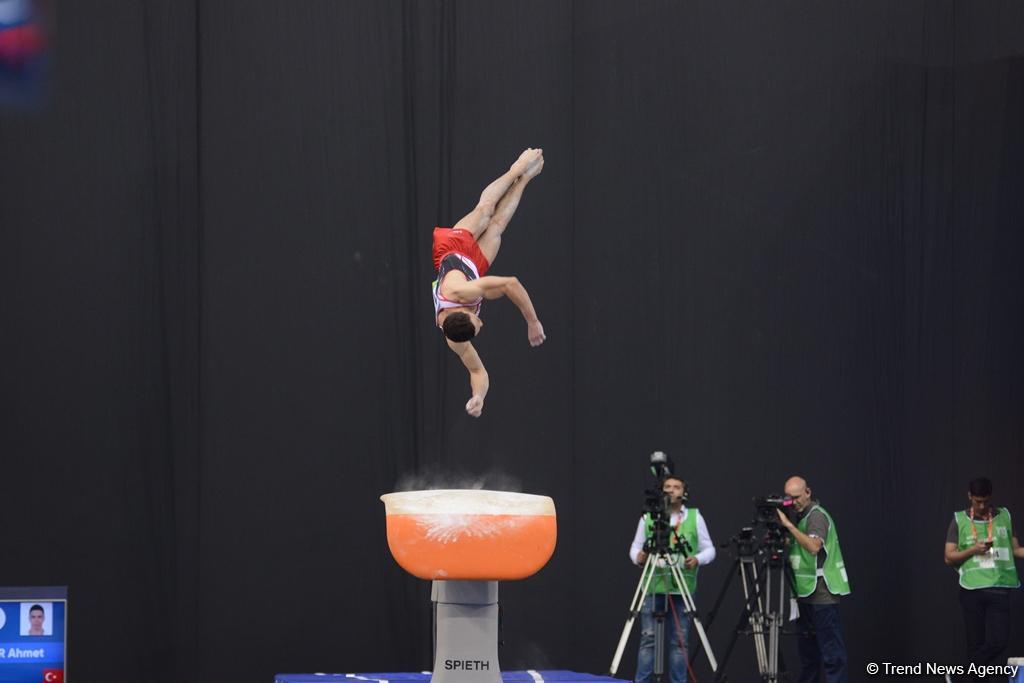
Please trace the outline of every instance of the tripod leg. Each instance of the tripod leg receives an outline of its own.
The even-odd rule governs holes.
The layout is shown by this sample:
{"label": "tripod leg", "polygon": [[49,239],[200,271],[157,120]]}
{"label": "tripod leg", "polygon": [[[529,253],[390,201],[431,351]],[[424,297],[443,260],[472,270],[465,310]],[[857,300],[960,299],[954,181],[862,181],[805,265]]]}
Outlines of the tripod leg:
{"label": "tripod leg", "polygon": [[[654,620],[654,655],[653,668],[654,682],[663,683],[665,671],[665,622],[667,602],[669,598],[668,594],[659,593],[654,595],[652,607]],[[658,597],[662,597],[662,603],[659,608]]]}
{"label": "tripod leg", "polygon": [[725,582],[724,582],[712,607],[708,614],[706,621],[707,630],[710,630],[714,620],[722,604],[734,577],[737,569],[741,563],[741,559],[737,558],[734,562]]}
{"label": "tripod leg", "polygon": [[781,629],[785,619],[785,575],[783,570],[778,567],[773,568],[769,566],[768,571],[768,581],[770,586],[774,574],[778,583],[778,602],[777,609],[773,609],[769,616],[770,622],[770,640],[769,681],[777,681],[779,672],[779,653]]}
{"label": "tripod leg", "polygon": [[744,571],[744,588],[748,611],[750,615],[750,625],[754,643],[755,653],[759,672],[763,677],[768,666],[767,652],[765,642],[765,631],[764,616],[761,599],[761,587],[757,572],[756,564],[751,563],[750,570],[751,574],[749,577]]}
{"label": "tripod leg", "polygon": [[[734,562],[729,574],[722,586],[712,608],[708,614],[706,621],[706,630],[709,631],[716,616],[726,596],[737,569],[740,565],[740,560],[738,557]],[[690,659],[690,663],[695,663],[699,660],[702,650],[697,650]],[[720,668],[724,668],[724,660],[718,664]]]}
{"label": "tripod leg", "polygon": [[749,610],[746,606],[741,613],[729,641],[719,666],[718,676],[714,680],[721,681],[725,679],[724,670],[741,632],[751,616]]}
{"label": "tripod leg", "polygon": [[696,607],[688,587],[683,579],[681,572],[677,564],[671,564],[671,569],[675,580],[681,591],[687,616],[691,616],[704,650],[708,658],[709,664],[713,672],[717,672],[718,666],[702,623],[699,618],[696,611]]}
{"label": "tripod leg", "polygon": [[615,651],[609,672],[612,677],[616,674],[626,645],[638,613],[639,613],[649,589],[653,573],[653,555],[649,555],[643,569],[630,609],[630,613],[625,624]]}
{"label": "tripod leg", "polygon": [[781,664],[782,653],[781,652],[781,638],[783,629],[787,619],[786,606],[786,577],[784,571],[780,572],[779,601],[778,617],[779,621],[777,628],[777,644],[775,656],[776,660],[775,665],[775,672],[778,679],[780,672],[785,669]]}

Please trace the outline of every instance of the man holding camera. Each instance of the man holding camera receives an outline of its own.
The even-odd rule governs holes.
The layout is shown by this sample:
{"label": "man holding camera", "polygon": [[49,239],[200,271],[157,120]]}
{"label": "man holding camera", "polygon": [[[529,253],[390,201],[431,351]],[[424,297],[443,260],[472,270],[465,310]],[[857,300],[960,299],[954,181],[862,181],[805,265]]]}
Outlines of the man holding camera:
{"label": "man holding camera", "polygon": [[978,478],[969,483],[968,493],[969,507],[955,513],[947,533],[944,556],[947,565],[957,568],[959,574],[960,600],[965,620],[968,660],[978,666],[994,664],[1007,646],[1010,627],[1011,590],[1020,586],[1014,558],[1024,558],[1024,551],[1013,532],[1011,517],[1007,509],[991,507],[992,483],[988,478]]}
{"label": "man holding camera", "polygon": [[[686,683],[688,676],[687,640],[689,631],[689,618],[684,612],[680,586],[676,585],[669,566],[655,566],[648,594],[643,603],[641,615],[641,634],[635,683],[648,683],[653,681],[655,642],[655,611],[665,613],[665,633],[669,641],[669,659],[667,668],[670,683]],[[669,549],[671,557],[682,559],[682,576],[691,595],[696,593],[698,567],[712,562],[717,554],[705,522],[698,510],[685,507],[685,482],[677,475],[668,475],[663,479],[662,490],[666,497],[670,514],[669,524],[672,531]],[[649,512],[640,519],[630,551],[630,557],[634,564],[645,566],[648,556],[645,546],[653,531],[655,518]],[[679,548],[683,542],[689,548]]]}
{"label": "man holding camera", "polygon": [[791,535],[788,557],[793,570],[794,584],[800,615],[797,625],[800,632],[798,646],[802,667],[798,683],[816,683],[820,676],[820,669],[824,669],[827,683],[846,683],[848,679],[846,648],[842,635],[838,609],[840,596],[850,594],[849,582],[839,543],[836,527],[830,515],[812,496],[812,492],[803,478],[795,476],[787,480],[784,491],[792,500],[797,516],[796,524],[779,509],[778,515],[783,525]]}

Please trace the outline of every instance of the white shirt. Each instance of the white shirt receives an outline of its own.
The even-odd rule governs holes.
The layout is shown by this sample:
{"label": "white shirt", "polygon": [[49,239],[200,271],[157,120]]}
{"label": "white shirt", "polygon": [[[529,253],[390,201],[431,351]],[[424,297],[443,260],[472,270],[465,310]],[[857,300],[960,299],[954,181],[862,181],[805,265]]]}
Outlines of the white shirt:
{"label": "white shirt", "polygon": [[[698,548],[695,556],[699,565],[703,566],[711,563],[716,558],[716,551],[710,536],[703,516],[697,511]],[[629,553],[630,558],[633,564],[637,564],[637,557],[642,550],[646,539],[646,517],[641,517]],[[680,512],[671,514],[670,525],[674,528],[687,518],[690,509],[683,506]]]}

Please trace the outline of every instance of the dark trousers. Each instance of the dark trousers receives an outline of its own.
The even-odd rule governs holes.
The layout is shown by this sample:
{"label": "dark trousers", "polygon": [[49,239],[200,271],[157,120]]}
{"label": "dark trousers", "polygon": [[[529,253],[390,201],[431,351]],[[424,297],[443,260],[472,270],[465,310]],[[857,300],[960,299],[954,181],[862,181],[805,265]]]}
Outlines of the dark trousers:
{"label": "dark trousers", "polygon": [[798,649],[801,660],[799,683],[818,683],[823,669],[826,683],[847,683],[848,679],[846,647],[842,636],[838,604],[822,605],[805,604],[801,602],[799,606],[800,617],[796,624],[799,630]]}
{"label": "dark trousers", "polygon": [[1007,646],[1010,624],[1011,592],[1007,589],[993,589],[960,590],[960,600],[965,620],[968,661],[980,665],[994,664]]}

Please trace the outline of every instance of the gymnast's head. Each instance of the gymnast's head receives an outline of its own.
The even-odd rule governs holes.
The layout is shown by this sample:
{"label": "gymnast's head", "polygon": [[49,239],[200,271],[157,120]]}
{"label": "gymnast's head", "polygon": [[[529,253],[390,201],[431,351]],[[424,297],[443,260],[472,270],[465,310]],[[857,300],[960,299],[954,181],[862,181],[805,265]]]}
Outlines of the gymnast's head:
{"label": "gymnast's head", "polygon": [[443,319],[442,328],[446,337],[453,342],[466,342],[472,339],[476,336],[483,325],[482,321],[475,313],[461,312],[454,312],[449,314]]}

